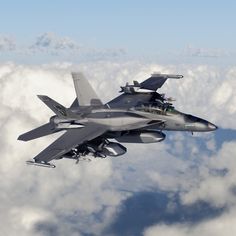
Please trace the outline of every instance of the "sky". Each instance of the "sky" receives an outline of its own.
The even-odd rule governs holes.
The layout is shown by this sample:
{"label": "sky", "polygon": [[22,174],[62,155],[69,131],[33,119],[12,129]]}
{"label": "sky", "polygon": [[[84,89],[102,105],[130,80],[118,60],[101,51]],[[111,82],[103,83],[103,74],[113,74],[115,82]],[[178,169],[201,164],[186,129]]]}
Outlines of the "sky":
{"label": "sky", "polygon": [[[52,33],[61,38],[66,37],[77,43],[79,47],[86,48],[84,54],[89,54],[89,49],[103,50],[108,49],[123,49],[126,53],[126,57],[137,58],[152,61],[175,63],[187,62],[198,63],[202,61],[219,65],[229,63],[234,64],[236,48],[235,43],[236,33],[234,29],[234,23],[236,19],[234,12],[236,5],[235,1],[204,1],[200,0],[195,2],[182,0],[178,1],[132,1],[134,0],[114,2],[104,0],[98,1],[45,1],[33,2],[24,0],[20,2],[14,1],[5,1],[2,3],[0,21],[1,35],[8,37],[15,41],[18,51],[18,55],[10,54],[10,56],[17,57],[22,60],[22,52],[35,43],[37,37],[45,33]],[[42,56],[37,55],[38,61],[34,58],[34,62],[45,60]],[[78,52],[73,57],[81,57],[80,53]],[[29,58],[24,58],[24,62],[31,61]],[[83,55],[82,59],[89,57],[89,55]],[[54,56],[53,60],[58,60]]]}
{"label": "sky", "polygon": [[[5,1],[0,4],[0,151],[1,156],[0,175],[0,220],[1,224],[0,235],[51,236],[59,235],[86,236],[122,236],[196,236],[229,236],[236,235],[236,109],[235,20],[236,1],[116,1],[40,1],[36,2],[24,1]],[[215,132],[203,133],[165,132],[166,138],[163,142],[143,145],[127,144],[128,153],[117,158],[94,159],[90,162],[82,162],[77,165],[71,160],[58,160],[53,163],[58,167],[52,169],[28,166],[24,163],[37,154],[61,134],[56,134],[28,142],[17,141],[17,136],[47,122],[53,113],[37,98],[36,94],[45,94],[68,107],[75,97],[71,71],[82,71],[103,102],[107,102],[117,96],[121,86],[134,80],[141,82],[155,72],[183,74],[184,79],[167,81],[159,92],[175,98],[174,106],[180,111],[201,117],[217,125],[219,129]]]}

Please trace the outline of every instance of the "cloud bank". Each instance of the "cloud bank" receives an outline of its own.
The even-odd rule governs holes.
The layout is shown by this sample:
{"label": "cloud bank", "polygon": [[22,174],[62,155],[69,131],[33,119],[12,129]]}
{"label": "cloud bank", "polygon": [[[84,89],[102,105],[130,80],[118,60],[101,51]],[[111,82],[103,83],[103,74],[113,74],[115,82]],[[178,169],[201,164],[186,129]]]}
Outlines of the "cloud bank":
{"label": "cloud bank", "polygon": [[39,59],[41,56],[52,57],[57,57],[58,59],[63,58],[62,60],[69,58],[74,61],[83,60],[103,60],[124,58],[126,55],[126,50],[123,48],[102,48],[89,46],[85,46],[73,39],[67,36],[60,36],[52,32],[46,32],[39,35],[30,43],[23,45],[19,42],[13,39],[9,36],[0,35],[0,52],[3,54],[8,54],[16,56],[29,56],[27,57],[33,56],[32,59],[33,60],[38,57]]}
{"label": "cloud bank", "polygon": [[213,58],[217,58],[221,57],[230,56],[231,54],[231,53],[225,50],[216,48],[205,48],[195,47],[191,45],[189,45],[183,50],[183,54],[187,56],[196,57],[202,57]]}
{"label": "cloud bank", "polygon": [[40,35],[36,38],[36,40],[31,47],[33,49],[38,49],[40,50],[49,49],[57,51],[58,50],[68,50],[66,49],[73,50],[77,50],[79,49],[79,45],[71,39],[68,37],[59,37],[52,33],[47,32]]}
{"label": "cloud bank", "polygon": [[[1,90],[0,97],[1,109],[0,113],[1,127],[0,137],[1,155],[0,175],[2,180],[0,184],[0,217],[1,225],[0,234],[7,235],[112,235],[119,235],[113,230],[108,230],[117,220],[125,201],[133,197],[138,193],[144,191],[161,192],[178,195],[180,203],[184,206],[190,206],[199,202],[206,202],[215,209],[224,209],[223,213],[194,225],[187,222],[175,222],[170,225],[154,219],[151,226],[148,221],[138,233],[146,235],[196,235],[200,233],[204,235],[234,235],[236,222],[235,173],[236,140],[223,140],[218,146],[216,134],[197,134],[192,137],[190,134],[167,132],[168,139],[162,143],[146,145],[128,145],[128,152],[126,156],[115,159],[108,158],[104,160],[96,159],[89,163],[84,162],[74,166],[73,161],[67,160],[58,161],[56,169],[37,168],[26,166],[24,162],[34,156],[60,134],[57,134],[27,143],[16,141],[18,135],[46,122],[53,113],[37,99],[36,94],[46,94],[68,107],[75,97],[70,71],[80,70],[86,75],[104,102],[108,101],[118,94],[119,86],[134,80],[142,81],[155,71],[160,71],[164,73],[178,73],[186,75],[183,80],[172,80],[167,82],[161,91],[177,99],[175,105],[177,109],[202,117],[216,124],[223,129],[235,129],[236,107],[235,83],[236,67],[226,68],[222,71],[215,67],[203,65],[191,66],[184,65],[180,66],[169,65],[147,64],[132,61],[123,63],[107,62],[82,63],[78,65],[67,63],[61,63],[29,66],[12,63],[5,63],[0,65],[0,82]],[[168,210],[175,209],[175,201],[167,202]],[[53,45],[50,41],[44,44]]]}

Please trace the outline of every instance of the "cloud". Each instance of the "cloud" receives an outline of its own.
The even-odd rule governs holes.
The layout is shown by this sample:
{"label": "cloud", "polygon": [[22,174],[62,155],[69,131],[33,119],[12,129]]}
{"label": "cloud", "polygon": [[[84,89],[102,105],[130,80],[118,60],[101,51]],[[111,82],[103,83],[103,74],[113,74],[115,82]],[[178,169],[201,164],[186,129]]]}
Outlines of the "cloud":
{"label": "cloud", "polygon": [[80,45],[74,40],[68,37],[60,37],[55,34],[51,32],[47,32],[42,34],[37,37],[35,41],[29,48],[29,50],[33,53],[37,53],[38,50],[42,53],[58,54],[62,53],[75,54],[80,57],[86,57],[92,59],[100,60],[110,58],[116,58],[122,56],[126,54],[125,50],[121,48],[113,48],[115,49],[109,48],[96,48],[88,47]]}
{"label": "cloud", "polygon": [[20,221],[23,227],[27,230],[31,229],[35,224],[36,223],[42,221],[51,221],[53,220],[50,212],[45,210],[35,208],[25,207],[21,207],[23,206],[19,207],[18,207],[11,209],[10,214],[13,221]]}
{"label": "cloud", "polygon": [[183,54],[187,56],[196,57],[200,57],[215,58],[228,56],[231,54],[227,51],[222,49],[206,48],[201,48],[195,47],[191,45],[189,45],[183,50]]}
{"label": "cloud", "polygon": [[234,207],[233,211],[231,210],[226,214],[214,219],[208,220],[202,223],[196,225],[182,224],[178,224],[170,225],[162,224],[150,227],[144,231],[144,236],[159,236],[163,235],[170,236],[185,236],[189,235],[194,236],[200,235],[205,236],[215,236],[228,235],[226,236],[234,235],[236,232],[236,228],[235,224],[236,220],[235,210],[236,210]]}
{"label": "cloud", "polygon": [[[205,163],[202,163],[202,165],[205,165],[205,172],[199,173],[198,179],[198,185],[190,187],[187,192],[183,194],[182,199],[185,204],[192,203],[199,200],[204,200],[209,202],[213,205],[218,206],[227,206],[236,203],[235,194],[232,188],[236,187],[235,164],[235,159],[236,147],[235,149],[236,141],[230,142],[225,142],[222,147],[218,153],[213,156],[215,157],[211,159],[204,159]],[[223,172],[216,174],[216,172],[212,172],[209,170],[224,170]]]}
{"label": "cloud", "polygon": [[214,219],[222,215],[224,209],[211,207],[209,203],[203,202],[198,202],[187,206],[182,204],[178,194],[173,192],[160,192],[151,190],[153,191],[142,191],[134,194],[123,202],[117,215],[113,223],[109,227],[106,231],[109,235],[122,235],[126,236],[133,235],[141,236],[145,228],[151,227],[159,221],[159,225],[168,225],[189,224],[193,225],[199,224],[206,221],[210,219]]}
{"label": "cloud", "polygon": [[113,59],[125,57],[127,53],[125,49],[121,48],[106,48],[102,49],[92,48],[83,47],[82,49],[81,47],[81,56],[87,59],[88,60],[102,60]]}
{"label": "cloud", "polygon": [[46,62],[50,57],[56,58],[59,56],[58,60],[64,61],[65,60],[76,61],[93,61],[123,58],[127,55],[126,50],[122,48],[101,48],[97,47],[85,46],[73,39],[67,36],[60,36],[52,32],[45,32],[36,37],[31,44],[24,45],[8,36],[0,36],[0,52],[9,53],[16,56],[20,58],[27,56],[28,61],[31,56],[34,62],[38,60],[44,56]]}
{"label": "cloud", "polygon": [[[78,70],[83,71],[105,103],[118,94],[119,86],[124,85],[126,81],[136,80],[141,81],[146,78],[154,71],[161,71],[165,73],[181,73],[185,75],[184,80],[171,80],[160,90],[177,99],[175,104],[177,109],[208,119],[223,128],[235,128],[235,110],[236,101],[234,92],[236,69],[232,67],[221,70],[215,67],[202,65],[192,66],[184,65],[180,66],[170,65],[148,64],[133,61],[119,62],[101,61],[76,64],[66,63],[60,63],[41,65],[24,65],[12,63],[5,63],[0,65],[0,84],[1,88],[0,99],[0,136],[1,156],[0,175],[2,180],[0,184],[0,217],[1,225],[0,234],[21,235],[101,235],[104,230],[111,225],[126,199],[131,197],[137,192],[143,191],[151,188],[160,191],[169,191],[180,194],[181,204],[188,206],[199,201],[206,201],[214,207],[233,207],[230,211],[209,222],[212,224],[221,220],[227,223],[230,216],[234,216],[235,208],[233,208],[235,201],[234,192],[235,180],[234,167],[236,163],[233,157],[236,151],[234,141],[225,141],[221,146],[217,144],[214,134],[202,134],[193,136],[181,133],[167,133],[167,140],[161,143],[146,145],[128,145],[128,155],[115,159],[108,158],[103,160],[97,159],[89,163],[81,163],[75,166],[72,160],[56,161],[57,169],[37,168],[25,165],[25,161],[31,158],[56,138],[59,134],[25,143],[16,140],[18,135],[35,127],[47,122],[52,113],[41,101],[37,99],[36,94],[45,94],[68,107],[74,99],[75,95],[70,71]],[[179,226],[181,232],[188,232],[191,226],[183,224]],[[167,226],[162,225],[162,231],[167,230]],[[144,231],[148,234],[156,228]],[[223,94],[225,89],[230,96]],[[179,230],[178,225],[171,225]]]}
{"label": "cloud", "polygon": [[1,52],[10,51],[14,51],[16,48],[16,43],[12,38],[8,36],[0,35],[0,52],[3,51]]}
{"label": "cloud", "polygon": [[46,33],[44,33],[38,36],[35,41],[31,46],[30,48],[33,50],[37,50],[45,52],[49,52],[47,51],[54,52],[64,50],[71,50],[75,51],[79,50],[80,46],[74,41],[68,37],[58,37],[56,34],[48,32]]}

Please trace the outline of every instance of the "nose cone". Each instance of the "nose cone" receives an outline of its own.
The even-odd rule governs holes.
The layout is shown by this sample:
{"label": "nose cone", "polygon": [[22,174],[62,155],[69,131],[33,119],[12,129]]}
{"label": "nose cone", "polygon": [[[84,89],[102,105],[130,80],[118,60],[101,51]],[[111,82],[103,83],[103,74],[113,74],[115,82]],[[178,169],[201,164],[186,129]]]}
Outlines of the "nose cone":
{"label": "nose cone", "polygon": [[213,131],[219,128],[215,125],[209,122],[208,121],[208,126],[207,124],[209,131]]}
{"label": "nose cone", "polygon": [[215,125],[205,120],[201,120],[201,121],[195,123],[196,130],[201,132],[202,130],[202,132],[215,131],[218,127]]}
{"label": "nose cone", "polygon": [[218,128],[217,126],[213,124],[208,121],[198,117],[193,116],[189,114],[184,114],[184,121],[186,122],[185,125],[186,129],[191,131],[204,132],[213,131],[217,129]]}

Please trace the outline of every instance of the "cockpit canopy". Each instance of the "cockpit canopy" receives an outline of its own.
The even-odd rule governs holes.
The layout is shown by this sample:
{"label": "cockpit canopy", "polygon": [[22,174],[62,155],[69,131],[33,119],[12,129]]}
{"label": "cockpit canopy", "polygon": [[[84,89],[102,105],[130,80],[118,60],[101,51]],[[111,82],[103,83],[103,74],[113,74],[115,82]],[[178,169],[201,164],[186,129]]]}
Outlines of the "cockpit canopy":
{"label": "cockpit canopy", "polygon": [[206,121],[198,117],[196,117],[190,114],[185,114],[184,117],[185,121],[189,123],[201,122],[208,123]]}
{"label": "cockpit canopy", "polygon": [[147,103],[143,103],[139,104],[135,107],[135,110],[147,112],[152,113],[163,115],[168,114],[175,114],[179,113],[174,107],[171,103],[165,102],[166,103],[160,102],[151,102]]}

